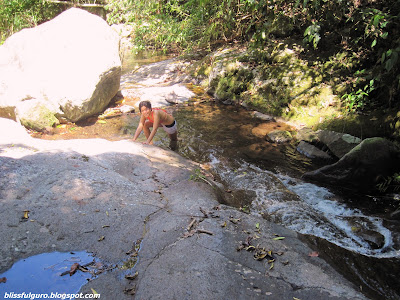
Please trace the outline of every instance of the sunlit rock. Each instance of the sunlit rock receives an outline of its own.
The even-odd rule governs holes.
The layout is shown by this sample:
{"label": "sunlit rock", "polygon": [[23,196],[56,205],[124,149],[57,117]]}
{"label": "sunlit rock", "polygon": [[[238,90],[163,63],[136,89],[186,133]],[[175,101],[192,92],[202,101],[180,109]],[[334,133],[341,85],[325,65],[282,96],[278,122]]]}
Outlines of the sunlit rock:
{"label": "sunlit rock", "polygon": [[253,116],[262,120],[267,121],[275,122],[275,118],[272,116],[267,114],[263,114],[263,113],[257,111],[253,111],[252,113],[252,117]]}
{"label": "sunlit rock", "polygon": [[[17,107],[17,114],[19,118],[20,123],[26,127],[29,128],[40,131],[48,127],[52,127],[54,125],[58,123],[58,119],[54,115],[51,110],[47,107],[45,101],[22,101]],[[35,100],[40,100],[39,98]]]}
{"label": "sunlit rock", "polygon": [[1,142],[4,144],[19,144],[32,141],[33,139],[27,132],[25,128],[18,123],[9,119],[5,118],[0,118],[0,128],[2,128],[1,135]]}
{"label": "sunlit rock", "polygon": [[274,130],[266,135],[266,140],[270,142],[277,143],[284,143],[288,142],[292,140],[292,136],[290,132],[285,130]]}
{"label": "sunlit rock", "polygon": [[300,129],[296,132],[295,137],[298,141],[304,141],[312,144],[315,143],[319,142],[317,132],[312,129],[308,127],[305,127]]}
{"label": "sunlit rock", "polygon": [[[50,21],[31,29],[25,29],[8,38],[0,48],[0,115],[12,118],[18,119],[18,107],[23,102],[37,102],[46,103],[47,108],[58,118],[62,117],[75,122],[102,111],[107,106],[114,95],[118,92],[121,74],[121,61],[119,55],[119,36],[102,18],[76,8],[71,8]],[[16,115],[3,113],[4,107],[9,109],[13,107]]]}

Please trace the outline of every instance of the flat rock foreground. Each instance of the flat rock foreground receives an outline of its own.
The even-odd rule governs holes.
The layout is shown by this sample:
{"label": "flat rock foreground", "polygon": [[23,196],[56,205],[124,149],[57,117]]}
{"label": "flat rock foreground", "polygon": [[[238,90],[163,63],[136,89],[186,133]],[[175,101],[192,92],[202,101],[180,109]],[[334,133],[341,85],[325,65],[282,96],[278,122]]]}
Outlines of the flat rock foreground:
{"label": "flat rock foreground", "polygon": [[[312,250],[300,240],[296,233],[257,217],[220,204],[212,186],[198,176],[199,166],[171,151],[128,141],[110,142],[102,139],[45,141],[31,138],[21,126],[10,120],[0,119],[0,192],[2,229],[0,233],[1,274],[19,260],[38,254],[51,252],[88,251],[102,264],[97,270],[100,274],[81,288],[81,293],[99,293],[102,299],[350,299],[366,299],[360,292],[319,257],[311,254]],[[127,262],[131,263],[126,271]]]}

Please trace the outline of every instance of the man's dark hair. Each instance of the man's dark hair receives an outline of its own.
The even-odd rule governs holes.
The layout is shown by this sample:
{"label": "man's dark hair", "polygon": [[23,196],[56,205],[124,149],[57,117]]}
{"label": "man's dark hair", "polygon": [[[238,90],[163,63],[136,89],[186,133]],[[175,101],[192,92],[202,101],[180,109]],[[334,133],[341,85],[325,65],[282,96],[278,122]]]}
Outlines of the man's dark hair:
{"label": "man's dark hair", "polygon": [[144,106],[148,108],[148,109],[152,109],[151,102],[146,100],[147,101],[141,101],[139,104],[139,112],[141,112],[141,108]]}

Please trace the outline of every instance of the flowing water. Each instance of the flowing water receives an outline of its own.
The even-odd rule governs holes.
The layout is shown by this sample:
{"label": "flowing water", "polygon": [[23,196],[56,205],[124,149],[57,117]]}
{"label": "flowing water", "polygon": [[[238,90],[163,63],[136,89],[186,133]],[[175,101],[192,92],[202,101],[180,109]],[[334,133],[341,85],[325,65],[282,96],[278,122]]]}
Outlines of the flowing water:
{"label": "flowing water", "polygon": [[[177,120],[179,128],[179,146],[176,151],[185,157],[202,164],[231,192],[232,200],[228,204],[261,216],[304,235],[309,243],[319,251],[321,256],[329,261],[350,279],[361,286],[371,299],[399,299],[400,292],[397,282],[396,273],[400,271],[400,236],[399,223],[388,219],[389,212],[395,208],[382,205],[382,200],[376,197],[358,194],[352,191],[331,187],[323,187],[303,181],[300,176],[305,172],[319,168],[320,164],[305,157],[296,152],[296,145],[292,143],[282,144],[270,143],[252,133],[252,129],[265,122],[255,118],[246,109],[218,104],[212,101],[207,101],[202,103],[182,105],[168,108]],[[116,140],[132,138],[139,118],[137,114],[126,114],[121,116],[110,118],[101,123],[91,120],[83,124],[61,126],[51,135],[39,135],[43,139],[91,138],[96,137]],[[154,139],[155,145],[165,148],[169,148],[169,139],[161,129]],[[274,122],[268,122],[269,130],[287,129],[287,125]],[[138,141],[144,141],[143,136]]]}

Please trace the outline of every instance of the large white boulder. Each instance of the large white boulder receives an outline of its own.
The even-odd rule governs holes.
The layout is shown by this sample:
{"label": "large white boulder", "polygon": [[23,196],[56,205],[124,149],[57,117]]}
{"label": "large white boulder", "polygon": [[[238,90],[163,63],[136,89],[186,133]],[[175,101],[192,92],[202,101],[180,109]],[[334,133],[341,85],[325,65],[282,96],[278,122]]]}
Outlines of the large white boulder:
{"label": "large white boulder", "polygon": [[50,21],[33,28],[23,30],[11,36],[0,48],[0,116],[17,119],[24,123],[27,118],[34,118],[35,114],[34,108],[46,106],[58,119],[63,118],[75,122],[104,110],[119,89],[121,74],[121,62],[119,54],[119,35],[101,18],[78,8],[71,8]]}

